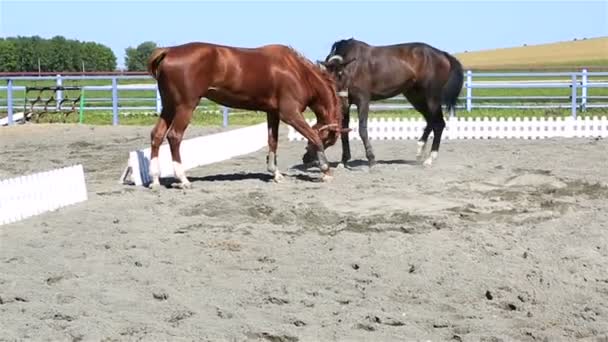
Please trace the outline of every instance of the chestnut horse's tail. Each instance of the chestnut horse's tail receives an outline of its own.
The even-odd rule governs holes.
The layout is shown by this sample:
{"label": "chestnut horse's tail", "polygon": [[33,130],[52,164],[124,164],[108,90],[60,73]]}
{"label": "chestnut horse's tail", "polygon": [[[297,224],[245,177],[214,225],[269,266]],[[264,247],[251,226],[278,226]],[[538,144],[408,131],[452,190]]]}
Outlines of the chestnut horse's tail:
{"label": "chestnut horse's tail", "polygon": [[169,50],[169,48],[156,48],[151,54],[148,60],[147,69],[148,73],[155,79],[159,78],[158,77],[159,67],[161,62]]}
{"label": "chestnut horse's tail", "polygon": [[447,110],[449,111],[456,106],[458,101],[458,97],[462,89],[464,80],[463,69],[462,64],[453,56],[448,53],[444,53],[448,59],[451,66],[448,80],[443,89],[442,97],[443,103],[447,105]]}

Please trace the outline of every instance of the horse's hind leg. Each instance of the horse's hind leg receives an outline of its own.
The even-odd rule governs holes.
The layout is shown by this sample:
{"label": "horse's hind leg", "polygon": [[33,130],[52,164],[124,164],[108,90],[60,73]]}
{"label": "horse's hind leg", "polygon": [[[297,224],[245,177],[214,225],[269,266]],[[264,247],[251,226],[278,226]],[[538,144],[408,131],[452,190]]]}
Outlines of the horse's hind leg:
{"label": "horse's hind leg", "polygon": [[440,100],[431,98],[428,102],[428,105],[430,113],[428,121],[432,128],[434,135],[431,150],[430,156],[424,161],[423,165],[428,167],[432,165],[435,159],[437,159],[441,139],[443,131],[446,125],[444,119]]}
{"label": "horse's hind leg", "polygon": [[167,131],[173,120],[175,112],[169,107],[163,107],[161,114],[155,126],[151,131],[151,149],[149,174],[152,181],[149,187],[156,188],[160,187],[160,168],[158,159],[159,149],[165,137]]}
{"label": "horse's hind leg", "polygon": [[269,152],[267,156],[267,167],[268,171],[272,173],[274,177],[274,182],[279,182],[283,180],[283,177],[279,170],[277,166],[277,157],[276,153],[278,144],[278,133],[279,125],[280,121],[278,113],[267,112],[268,139]]}
{"label": "horse's hind leg", "polygon": [[191,184],[186,176],[185,171],[182,165],[180,150],[181,143],[186,129],[190,122],[194,110],[196,106],[192,106],[182,105],[177,108],[173,122],[168,132],[167,137],[170,147],[172,158],[175,177],[180,181],[179,186],[183,188],[190,188]]}
{"label": "horse's hind leg", "polygon": [[419,162],[423,158],[423,154],[426,149],[428,138],[433,127],[429,119],[431,116],[427,104],[426,98],[416,93],[403,94],[416,110],[422,114],[426,122],[426,125],[421,136],[420,137],[417,142],[416,158]]}

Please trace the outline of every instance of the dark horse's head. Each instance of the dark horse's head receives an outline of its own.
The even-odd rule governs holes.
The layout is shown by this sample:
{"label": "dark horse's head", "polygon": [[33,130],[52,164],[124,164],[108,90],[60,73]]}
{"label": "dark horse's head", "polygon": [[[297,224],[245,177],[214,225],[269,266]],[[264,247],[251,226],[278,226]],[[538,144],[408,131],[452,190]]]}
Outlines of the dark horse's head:
{"label": "dark horse's head", "polygon": [[355,49],[358,42],[352,38],[350,39],[337,41],[333,44],[330,52],[326,57],[324,61],[317,61],[317,64],[322,68],[328,71],[333,77],[335,81],[338,94],[340,98],[343,112],[348,106],[348,88],[353,75],[351,70],[349,70],[348,66],[358,58],[355,55]]}

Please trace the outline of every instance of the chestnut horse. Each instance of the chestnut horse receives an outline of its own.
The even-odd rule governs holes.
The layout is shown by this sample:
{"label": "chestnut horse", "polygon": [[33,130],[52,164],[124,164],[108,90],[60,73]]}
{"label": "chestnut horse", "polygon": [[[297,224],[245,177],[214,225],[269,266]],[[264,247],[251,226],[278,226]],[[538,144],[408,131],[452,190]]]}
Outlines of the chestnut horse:
{"label": "chestnut horse", "polygon": [[[350,119],[350,107],[352,103],[357,106],[359,122],[359,133],[365,148],[370,167],[375,164],[375,157],[368,138],[367,125],[370,101],[386,99],[402,94],[425,119],[427,124],[417,144],[416,158],[421,160],[431,129],[434,133],[430,155],[424,162],[424,166],[430,166],[437,157],[442,134],[445,124],[441,104],[447,105],[448,112],[454,108],[463,85],[463,69],[461,64],[455,57],[428,44],[415,42],[381,46],[374,46],[352,38],[335,42],[325,60],[318,63],[334,75],[342,102],[343,118],[343,127],[348,127]],[[345,165],[351,159],[348,132],[342,134],[342,144],[343,150],[342,161]]]}
{"label": "chestnut horse", "polygon": [[[148,71],[157,81],[162,103],[162,112],[151,134],[151,148],[150,175],[152,179],[151,188],[157,188],[160,184],[160,172],[158,160],[159,148],[166,134],[170,147],[175,175],[183,187],[190,187],[190,183],[181,164],[180,146],[184,133],[201,98],[205,98],[225,106],[238,109],[267,112],[268,140],[267,170],[274,174],[274,180],[278,182],[283,178],[276,165],[277,158],[278,130],[280,121],[290,125],[308,140],[306,150],[318,158],[323,180],[331,179],[331,174],[324,149],[334,144],[341,132],[342,120],[339,101],[332,76],[290,47],[276,44],[252,48],[233,47],[201,42],[192,42],[180,45],[155,49],[148,60]],[[311,128],[301,114],[308,106],[316,114],[317,122]],[[209,148],[223,148],[220,146],[209,146]]]}

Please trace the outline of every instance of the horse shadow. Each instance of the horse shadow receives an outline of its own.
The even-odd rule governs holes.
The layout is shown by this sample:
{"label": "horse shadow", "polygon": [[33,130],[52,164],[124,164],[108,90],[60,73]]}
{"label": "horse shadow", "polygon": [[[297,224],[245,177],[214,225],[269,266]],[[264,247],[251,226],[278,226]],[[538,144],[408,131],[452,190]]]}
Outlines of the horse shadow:
{"label": "horse shadow", "polygon": [[[253,172],[241,172],[235,173],[217,174],[199,177],[200,176],[188,176],[188,180],[192,183],[205,182],[235,182],[252,180],[256,180],[267,183],[273,182],[273,175],[269,173]],[[289,178],[305,182],[320,182],[320,177],[307,174],[292,174],[282,173],[285,178]],[[161,186],[168,188],[174,188],[179,182],[176,178],[170,177],[160,179]]]}
{"label": "horse shadow", "polygon": [[[394,159],[389,160],[376,160],[376,165],[416,165],[420,164],[418,161],[414,160]],[[350,161],[346,163],[346,169],[352,169],[369,165],[368,161],[364,159],[355,159]],[[316,166],[310,166],[308,167],[303,164],[298,164],[291,167],[293,169],[301,171],[310,171],[311,168],[319,168]],[[330,168],[336,168],[342,162],[329,162]]]}
{"label": "horse shadow", "polygon": [[[239,172],[235,173],[228,173],[203,176],[188,176],[190,183],[207,182],[235,182],[252,180],[256,180],[267,183],[273,182],[273,177],[271,173],[257,172]],[[306,182],[320,182],[320,171],[315,167],[307,167],[303,164],[297,164],[290,167],[288,170],[296,170],[302,172],[294,173],[288,173],[282,172],[284,177]],[[377,165],[415,165],[420,164],[414,160],[393,159],[391,160],[377,160]],[[363,159],[358,159],[347,162],[346,169],[355,169],[353,168],[368,166],[368,161]],[[172,177],[160,178],[161,185],[167,188],[173,188],[179,181]],[[335,168],[341,163],[339,162],[330,162],[330,167]]]}

